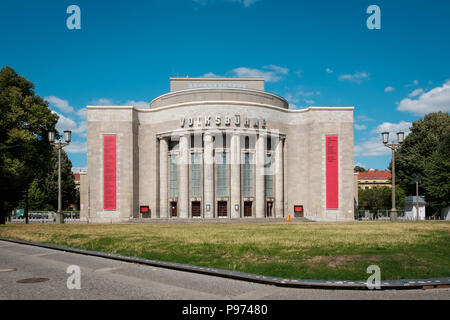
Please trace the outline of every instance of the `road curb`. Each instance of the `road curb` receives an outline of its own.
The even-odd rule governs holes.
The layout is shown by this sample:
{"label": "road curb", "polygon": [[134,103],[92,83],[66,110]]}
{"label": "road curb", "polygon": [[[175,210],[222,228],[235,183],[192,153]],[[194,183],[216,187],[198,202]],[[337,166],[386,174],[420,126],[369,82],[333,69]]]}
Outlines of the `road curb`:
{"label": "road curb", "polygon": [[[115,254],[89,250],[73,248],[65,246],[14,239],[4,238],[0,238],[0,241],[3,241],[39,247],[80,254],[99,257],[121,261],[153,266],[181,271],[210,275],[227,278],[271,285],[283,287],[347,290],[370,290],[367,286],[366,281],[326,280],[298,279],[276,277],[266,276],[242,272],[184,264],[126,256]],[[417,279],[395,280],[389,280],[381,281],[380,290],[389,290],[426,289],[450,287],[450,277],[446,278]]]}

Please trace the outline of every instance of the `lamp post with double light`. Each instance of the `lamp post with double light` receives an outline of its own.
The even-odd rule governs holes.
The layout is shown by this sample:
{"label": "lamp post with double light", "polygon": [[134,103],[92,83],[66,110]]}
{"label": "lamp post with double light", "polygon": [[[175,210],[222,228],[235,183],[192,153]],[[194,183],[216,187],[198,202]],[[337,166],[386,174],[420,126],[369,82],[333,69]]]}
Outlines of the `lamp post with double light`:
{"label": "lamp post with double light", "polygon": [[389,143],[389,132],[385,132],[381,133],[382,136],[382,140],[384,145],[392,150],[392,207],[390,215],[391,221],[396,221],[397,219],[396,199],[395,196],[395,151],[400,147],[404,140],[404,132],[398,132],[397,135],[397,139],[398,143],[394,143],[394,139],[392,139],[392,143]]}
{"label": "lamp post with double light", "polygon": [[56,215],[56,223],[60,224],[64,224],[64,217],[62,212],[62,208],[61,185],[61,149],[66,146],[70,144],[71,138],[71,131],[67,130],[64,133],[64,138],[65,142],[62,142],[60,138],[55,142],[55,132],[51,130],[48,134],[49,143],[55,147],[58,151],[58,209]]}

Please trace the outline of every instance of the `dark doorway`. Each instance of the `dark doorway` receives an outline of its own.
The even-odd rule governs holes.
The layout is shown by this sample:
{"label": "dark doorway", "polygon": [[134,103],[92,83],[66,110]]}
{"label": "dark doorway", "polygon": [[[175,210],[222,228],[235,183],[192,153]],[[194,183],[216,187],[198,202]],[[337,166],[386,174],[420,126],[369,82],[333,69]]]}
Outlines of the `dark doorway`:
{"label": "dark doorway", "polygon": [[221,217],[226,217],[227,215],[227,202],[225,201],[218,201],[218,216]]}
{"label": "dark doorway", "polygon": [[267,201],[266,208],[266,216],[268,217],[272,217],[273,206],[273,202],[271,201]]}
{"label": "dark doorway", "polygon": [[191,206],[192,216],[193,217],[200,217],[201,213],[201,208],[200,201],[193,201]]}
{"label": "dark doorway", "polygon": [[171,213],[171,217],[177,217],[177,202],[170,202]]}
{"label": "dark doorway", "polygon": [[252,202],[250,201],[245,201],[244,204],[244,217],[251,217],[252,215]]}

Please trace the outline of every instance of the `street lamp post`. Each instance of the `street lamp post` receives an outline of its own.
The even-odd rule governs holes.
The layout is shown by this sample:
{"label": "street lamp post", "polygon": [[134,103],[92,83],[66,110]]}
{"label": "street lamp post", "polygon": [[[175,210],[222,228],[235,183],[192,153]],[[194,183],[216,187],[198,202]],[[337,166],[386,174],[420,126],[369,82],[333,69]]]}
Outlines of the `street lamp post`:
{"label": "street lamp post", "polygon": [[395,151],[400,147],[404,140],[404,132],[399,132],[397,133],[397,137],[398,143],[394,143],[394,139],[392,139],[392,143],[390,145],[389,142],[389,132],[383,132],[382,134],[381,132],[382,138],[382,140],[384,145],[392,150],[392,207],[390,215],[391,221],[396,221],[397,219],[396,199],[395,198]]}
{"label": "street lamp post", "polygon": [[61,184],[61,149],[66,146],[70,144],[71,138],[71,131],[64,131],[64,136],[65,142],[62,142],[60,138],[58,141],[55,141],[55,131],[49,131],[48,136],[50,144],[54,146],[58,151],[58,209],[56,215],[56,223],[60,224],[64,224],[64,217],[62,211],[62,207]]}

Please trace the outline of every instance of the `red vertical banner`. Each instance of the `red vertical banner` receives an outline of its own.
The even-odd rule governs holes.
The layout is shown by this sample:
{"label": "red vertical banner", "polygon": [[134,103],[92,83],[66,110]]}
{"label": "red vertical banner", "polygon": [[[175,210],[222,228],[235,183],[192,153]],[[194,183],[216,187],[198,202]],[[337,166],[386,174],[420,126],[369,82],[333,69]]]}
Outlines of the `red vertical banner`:
{"label": "red vertical banner", "polygon": [[103,138],[103,210],[116,210],[116,135],[104,135]]}
{"label": "red vertical banner", "polygon": [[339,191],[338,162],[338,136],[327,136],[326,139],[326,209],[339,209]]}

